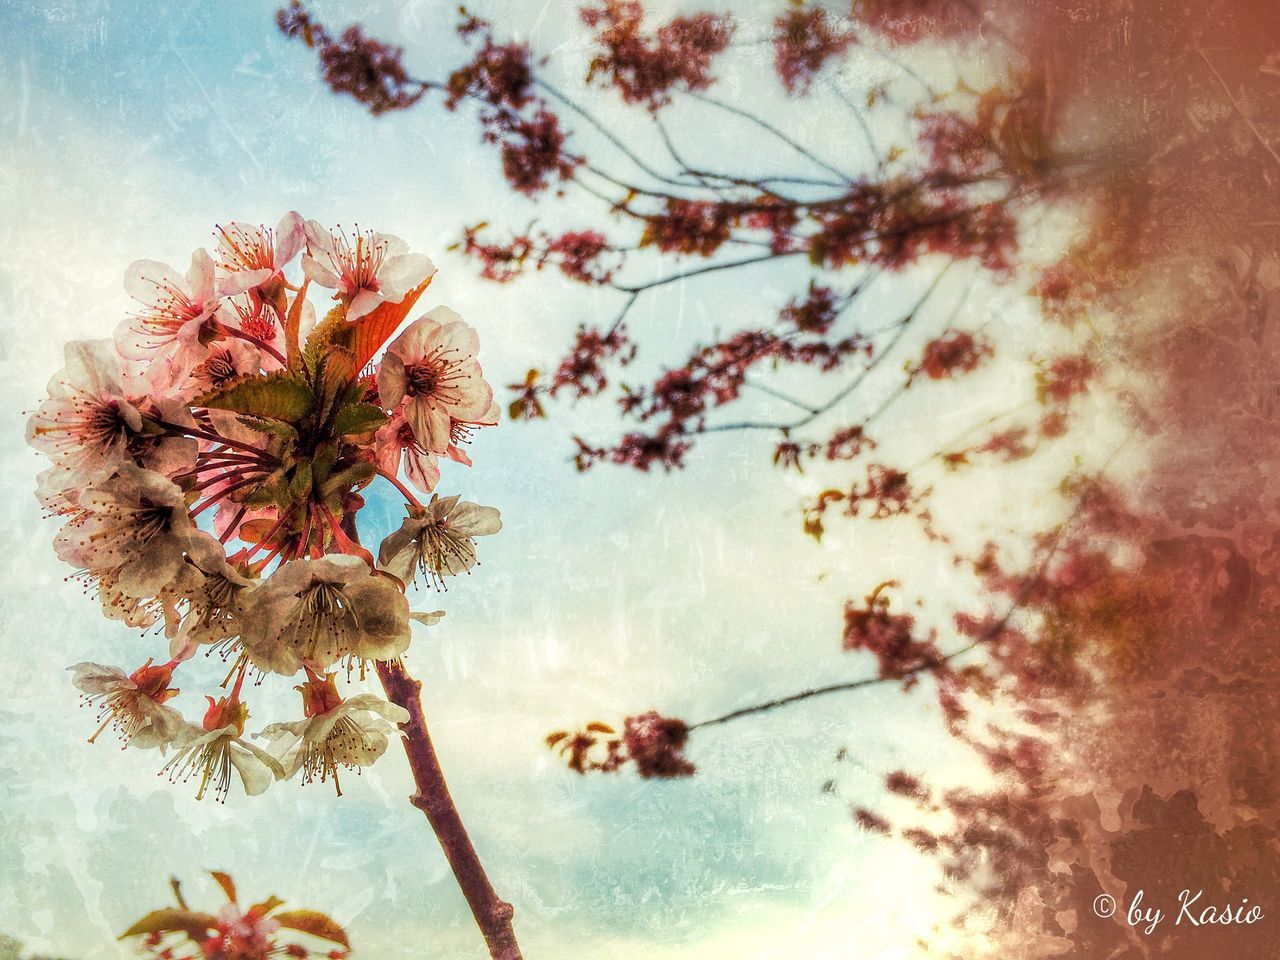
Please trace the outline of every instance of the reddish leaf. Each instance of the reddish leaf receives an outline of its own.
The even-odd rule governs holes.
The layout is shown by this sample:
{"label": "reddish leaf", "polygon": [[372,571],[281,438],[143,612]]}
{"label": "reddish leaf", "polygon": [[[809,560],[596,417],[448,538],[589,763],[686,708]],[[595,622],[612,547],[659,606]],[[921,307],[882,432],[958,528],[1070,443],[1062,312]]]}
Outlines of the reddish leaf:
{"label": "reddish leaf", "polygon": [[182,909],[166,908],[149,913],[134,924],[118,938],[121,939],[155,933],[181,931],[194,938],[204,938],[217,924],[216,918],[211,915]]}
{"label": "reddish leaf", "polygon": [[278,907],[284,904],[284,901],[272,895],[265,900],[251,906],[247,913],[256,917],[263,917],[269,914]]}
{"label": "reddish leaf", "polygon": [[233,880],[227,873],[219,871],[210,871],[210,875],[221,888],[226,896],[229,902],[233,903],[237,902],[237,894],[235,885]]}
{"label": "reddish leaf", "polygon": [[335,920],[320,912],[308,910],[295,910],[276,914],[274,918],[281,926],[295,930],[348,947],[350,946],[345,931]]}
{"label": "reddish leaf", "polygon": [[345,348],[350,351],[350,356],[342,355],[341,369],[331,360],[328,373],[340,376],[345,381],[353,379],[363,367],[397,330],[431,282],[430,278],[412,290],[398,303],[384,302],[367,315],[332,334],[331,344]]}

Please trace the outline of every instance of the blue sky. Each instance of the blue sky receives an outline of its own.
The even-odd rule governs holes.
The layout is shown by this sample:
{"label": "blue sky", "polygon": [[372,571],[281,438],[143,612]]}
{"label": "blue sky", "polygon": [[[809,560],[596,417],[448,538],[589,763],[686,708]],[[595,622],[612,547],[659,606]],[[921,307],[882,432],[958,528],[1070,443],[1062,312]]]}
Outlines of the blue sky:
{"label": "blue sky", "polygon": [[[202,869],[229,869],[245,889],[328,910],[348,923],[360,955],[389,959],[477,957],[481,944],[424,820],[405,803],[410,783],[402,758],[390,755],[342,798],[289,783],[217,808],[155,778],[156,755],[84,744],[89,721],[63,671],[73,661],[139,662],[163,645],[103,621],[57,564],[31,491],[39,463],[22,445],[22,427],[68,339],[107,336],[128,304],[119,282],[125,264],[139,256],[182,264],[218,220],[274,221],[288,208],[325,222],[358,222],[404,237],[441,267],[427,299],[452,305],[480,331],[485,371],[500,385],[555,357],[579,322],[612,316],[618,301],[546,274],[503,288],[479,280],[472,265],[445,249],[468,222],[562,222],[591,209],[572,196],[556,209],[510,196],[469,118],[429,108],[375,120],[324,90],[308,52],[275,34],[271,4],[17,0],[0,9],[0,73],[10,94],[0,106],[1,344],[5,511],[0,516],[5,671],[0,672],[0,929],[54,954],[96,959],[122,955],[112,935],[165,897],[170,872],[188,879],[193,897],[213,895]],[[901,846],[858,832],[844,802],[820,792],[833,776],[847,799],[877,800],[882,774],[899,766],[943,777],[968,774],[972,762],[943,736],[929,699],[878,688],[699,734],[693,746],[697,777],[663,784],[622,777],[577,778],[549,758],[540,738],[560,726],[654,708],[693,720],[814,684],[868,675],[870,664],[839,652],[840,603],[892,575],[924,580],[940,607],[964,589],[912,528],[838,530],[819,546],[800,532],[799,503],[825,480],[773,471],[766,442],[734,435],[703,445],[682,473],[644,477],[620,471],[573,472],[569,435],[609,436],[618,423],[601,404],[558,409],[551,422],[486,430],[473,446],[474,469],[447,468],[441,490],[501,508],[506,528],[482,545],[482,567],[424,608],[445,607],[447,620],[416,638],[409,663],[426,681],[427,712],[458,802],[500,892],[517,905],[517,928],[530,958],[907,957],[940,914],[930,869]],[[650,370],[708,332],[766,316],[808,281],[804,269],[780,264],[739,281],[706,278],[644,299],[630,321],[668,349],[641,357],[639,371]],[[451,1],[316,7],[336,27],[356,18],[405,44],[414,70],[457,62]],[[761,54],[745,59],[720,92],[786,122],[826,155],[855,166],[860,146],[823,98],[798,113],[765,80]],[[1003,372],[979,395],[941,393],[904,404],[892,433],[907,452],[980,418],[1029,384],[1027,371]],[[550,70],[568,84],[588,56],[566,6],[477,3],[473,7],[553,53]],[[1017,341],[1031,327],[1017,292],[977,285],[959,320]],[[734,150],[766,165],[749,135],[690,113],[672,121],[694,160]],[[1016,493],[1036,483],[1015,473],[982,495],[1005,504],[995,530],[1043,516],[1047,500]],[[921,281],[913,275],[876,293],[860,323],[900,308]],[[266,723],[294,712],[294,693],[255,692],[255,717]],[[619,132],[645,134],[605,93],[586,97]],[[885,66],[859,62],[842,81],[855,91]],[[768,30],[739,3],[744,36]],[[852,747],[853,763],[835,764],[838,747]]]}

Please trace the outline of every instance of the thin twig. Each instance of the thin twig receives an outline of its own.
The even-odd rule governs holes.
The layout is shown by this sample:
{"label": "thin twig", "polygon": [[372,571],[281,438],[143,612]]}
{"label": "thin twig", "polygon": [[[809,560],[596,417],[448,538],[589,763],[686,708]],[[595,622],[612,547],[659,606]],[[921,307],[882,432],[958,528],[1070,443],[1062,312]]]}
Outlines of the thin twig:
{"label": "thin twig", "polygon": [[702,429],[700,433],[712,433],[745,430],[777,430],[786,433],[802,428],[833,408],[861,385],[901,340],[913,320],[924,306],[952,265],[948,263],[937,275],[921,297],[905,316],[896,334],[880,353],[875,357],[844,387],[812,413],[790,423],[746,422],[715,425]]}
{"label": "thin twig", "polygon": [[793,251],[781,253],[771,253],[755,257],[716,263],[671,274],[649,282],[633,286],[615,284],[611,285],[619,291],[634,294],[681,280],[713,272],[757,264],[798,255],[805,251]]}
{"label": "thin twig", "polygon": [[845,184],[855,180],[845,172],[823,160],[772,124],[746,110],[703,93],[690,91],[686,94],[693,98],[745,119],[771,134],[790,147],[796,152],[818,166],[837,177]]}
{"label": "thin twig", "polygon": [[774,710],[780,707],[834,693],[855,690],[890,682],[898,682],[925,672],[931,672],[1002,634],[1013,616],[1022,606],[1041,582],[1050,562],[1056,554],[1066,530],[1077,518],[1083,502],[1083,497],[1076,502],[1071,513],[1057,529],[1046,553],[1034,572],[997,622],[985,630],[971,642],[949,653],[894,675],[869,677],[817,687],[742,708],[689,726],[689,731],[729,722],[736,719]]}

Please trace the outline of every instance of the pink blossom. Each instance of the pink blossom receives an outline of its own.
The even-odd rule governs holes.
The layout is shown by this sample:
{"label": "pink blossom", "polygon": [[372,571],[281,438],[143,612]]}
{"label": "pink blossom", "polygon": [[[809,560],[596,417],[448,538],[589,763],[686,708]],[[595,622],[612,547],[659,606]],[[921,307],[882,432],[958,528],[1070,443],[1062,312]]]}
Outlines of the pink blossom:
{"label": "pink blossom", "polygon": [[501,414],[499,406],[495,401],[485,414],[474,420],[463,420],[453,419],[450,431],[450,443],[445,455],[448,459],[469,467],[473,465],[471,460],[463,448],[470,443],[471,434],[477,429],[495,425],[499,422]]}
{"label": "pink blossom", "polygon": [[290,211],[283,216],[274,230],[237,221],[216,228],[218,241],[215,253],[220,292],[229,295],[258,289],[282,275],[284,267],[300,252],[305,241],[303,220],[297,212]]}
{"label": "pink blossom", "polygon": [[221,295],[216,291],[214,262],[205,249],[198,249],[193,253],[190,267],[184,276],[165,264],[149,260],[134,261],[126,271],[124,284],[127,293],[144,306],[142,311],[123,321],[116,330],[116,345],[121,355],[128,359],[165,362],[173,381],[204,357],[208,328],[221,302]]}
{"label": "pink blossom", "polygon": [[137,463],[168,475],[190,465],[197,451],[190,440],[166,435],[145,424],[145,418],[185,415],[168,398],[145,399],[146,383],[126,372],[110,341],[74,341],[65,347],[66,366],[49,381],[47,398],[27,422],[27,441],[50,457],[57,470],[45,478],[45,492],[54,493],[55,482],[64,490],[103,480],[124,465]]}
{"label": "pink blossom", "polygon": [[430,452],[445,453],[451,445],[454,422],[477,423],[488,415],[493,402],[493,392],[476,361],[479,345],[477,333],[451,309],[440,306],[417,320],[389,346],[379,369],[377,381],[380,398],[385,407],[396,408],[408,396],[403,412],[420,444]]}
{"label": "pink blossom", "polygon": [[208,393],[226,386],[243,376],[256,373],[260,370],[263,355],[257,348],[240,339],[226,338],[210,346],[207,357],[190,370],[185,384],[186,389],[196,395]]}
{"label": "pink blossom", "polygon": [[[229,309],[223,311],[223,326],[229,331],[237,331],[262,348],[261,366],[264,371],[278,370],[281,365],[271,351],[282,356],[288,354],[284,327],[274,308],[251,292],[231,296],[224,303]],[[315,309],[309,301],[304,301],[299,322],[298,338],[300,343],[304,342],[315,325]]]}
{"label": "pink blossom", "polygon": [[94,341],[73,341],[65,346],[65,366],[49,382],[47,390],[49,396],[29,419],[26,434],[28,443],[49,456],[54,463],[73,472],[81,483],[108,476],[120,465],[129,461],[128,440],[142,429],[142,416],[136,405],[126,397],[121,363],[109,340]]}
{"label": "pink blossom", "polygon": [[426,255],[409,253],[407,244],[397,237],[368,231],[356,231],[353,242],[343,231],[331,232],[315,221],[307,221],[305,228],[307,251],[302,260],[304,272],[315,284],[338,291],[335,298],[347,302],[346,319],[354,321],[370,313],[382,302],[400,303],[407,294],[434,274],[436,267]]}
{"label": "pink blossom", "polygon": [[396,477],[402,464],[412,485],[426,494],[432,492],[440,478],[440,471],[436,456],[421,445],[416,438],[402,407],[390,421],[376,432],[375,438],[377,463],[380,469],[389,476]]}

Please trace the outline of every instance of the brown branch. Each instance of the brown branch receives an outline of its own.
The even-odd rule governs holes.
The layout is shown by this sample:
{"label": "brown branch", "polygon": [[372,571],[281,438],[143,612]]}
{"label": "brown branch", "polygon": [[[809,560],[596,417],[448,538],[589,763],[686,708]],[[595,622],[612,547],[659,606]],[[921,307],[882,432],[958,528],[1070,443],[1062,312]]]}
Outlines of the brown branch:
{"label": "brown branch", "polygon": [[426,815],[486,942],[492,960],[521,960],[522,956],[512,925],[514,908],[497,895],[482,865],[451,796],[427,728],[421,705],[421,683],[408,674],[401,662],[377,662],[377,672],[389,699],[409,713],[408,721],[399,725],[404,747],[417,788],[410,801]]}
{"label": "brown branch", "polygon": [[789,423],[754,422],[750,421],[709,426],[696,431],[701,434],[727,432],[743,430],[776,430],[786,433],[802,428],[833,408],[860,386],[902,339],[911,323],[936,289],[951,267],[950,262],[938,274],[914,306],[898,323],[899,329],[889,343],[844,387],[824,403],[805,416]]}
{"label": "brown branch", "polygon": [[[1071,512],[1057,528],[1043,557],[999,620],[967,644],[945,655],[925,662],[900,674],[864,678],[812,688],[739,709],[689,726],[688,731],[724,723],[743,717],[770,711],[780,707],[833,693],[857,689],[889,682],[897,682],[912,676],[935,670],[997,637],[1004,631],[1012,617],[1026,602],[1035,588],[1042,583],[1049,566],[1062,544],[1064,535],[1080,515],[1085,497],[1076,500]],[[1126,438],[1120,442],[1100,467],[1099,472],[1106,470],[1128,442]]]}
{"label": "brown branch", "polygon": [[641,158],[600,120],[561,91],[540,78],[535,78],[533,82],[538,87],[588,122],[595,130],[617,149],[640,170],[656,180],[674,186],[689,188],[695,186],[660,172]]}
{"label": "brown branch", "polygon": [[772,124],[750,112],[734,105],[702,93],[688,91],[687,95],[697,100],[708,104],[747,120],[769,133],[817,166],[839,178],[842,183],[848,183],[856,179],[820,158]]}
{"label": "brown branch", "polygon": [[674,282],[708,273],[763,263],[769,261],[798,255],[806,251],[791,251],[782,253],[772,253],[738,260],[721,262],[674,273],[642,284],[631,286],[615,284],[610,285],[621,292],[635,294]]}

